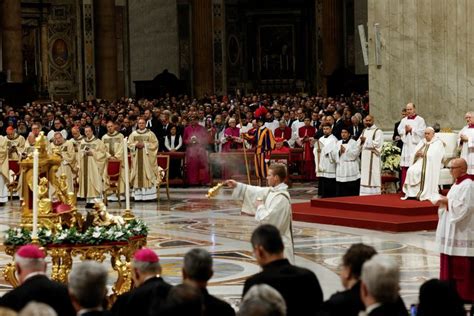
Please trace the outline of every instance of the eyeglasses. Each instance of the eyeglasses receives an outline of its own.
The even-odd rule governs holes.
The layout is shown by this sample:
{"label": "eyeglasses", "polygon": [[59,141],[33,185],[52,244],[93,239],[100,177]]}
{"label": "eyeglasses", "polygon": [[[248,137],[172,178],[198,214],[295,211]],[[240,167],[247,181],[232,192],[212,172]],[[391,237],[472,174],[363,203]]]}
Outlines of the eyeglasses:
{"label": "eyeglasses", "polygon": [[456,167],[449,166],[451,167],[447,167],[447,169],[453,169],[460,168],[460,166],[454,166]]}

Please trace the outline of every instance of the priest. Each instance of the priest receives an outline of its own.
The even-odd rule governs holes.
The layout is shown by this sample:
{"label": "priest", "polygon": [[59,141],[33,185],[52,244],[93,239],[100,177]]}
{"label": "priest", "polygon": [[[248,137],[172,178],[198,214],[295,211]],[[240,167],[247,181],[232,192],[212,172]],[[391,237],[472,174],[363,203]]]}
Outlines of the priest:
{"label": "priest", "polygon": [[440,280],[446,280],[453,281],[456,286],[457,291],[463,300],[470,303],[474,301],[474,217],[473,209],[474,201],[474,184],[471,176],[467,174],[467,164],[465,160],[461,158],[450,161],[450,169],[455,182],[446,196],[439,196],[431,201],[438,205],[439,220],[436,235],[436,240],[440,248]]}
{"label": "priest", "polygon": [[156,189],[157,181],[161,181],[161,178],[157,178],[159,173],[157,164],[158,140],[156,136],[153,132],[146,128],[146,123],[145,119],[141,118],[138,121],[138,127],[129,137],[128,144],[132,157],[132,161],[130,181],[133,185],[133,193],[135,201],[145,201],[156,200],[157,196],[157,191]]}
{"label": "priest", "polygon": [[467,169],[468,174],[474,174],[474,112],[467,112],[465,115],[467,125],[463,127],[459,133],[458,138],[458,144],[461,150],[460,157],[466,160],[468,167],[468,171]]}
{"label": "priest", "polygon": [[271,224],[278,228],[282,237],[284,245],[284,256],[292,263],[294,263],[294,249],[292,230],[292,216],[290,196],[288,191],[288,187],[284,182],[287,176],[287,170],[285,165],[281,164],[273,164],[268,167],[267,183],[269,187],[261,187],[248,185],[231,180],[227,180],[225,184],[234,189],[232,197],[243,201],[242,208],[242,212],[255,216],[256,221],[260,224]]}
{"label": "priest", "polygon": [[9,190],[8,192],[9,174],[8,151],[8,142],[6,137],[0,135],[0,205],[8,201],[8,196]]}
{"label": "priest", "polygon": [[8,126],[6,130],[7,135],[8,155],[8,159],[11,160],[20,160],[22,152],[23,152],[25,144],[25,140],[23,136],[19,135],[12,126]]}
{"label": "priest", "polygon": [[412,156],[414,155],[416,146],[421,142],[424,136],[424,133],[426,126],[425,120],[420,116],[416,114],[416,106],[412,103],[408,103],[406,106],[406,112],[407,116],[402,119],[398,127],[398,132],[403,143],[400,166],[401,166],[401,184],[403,188],[406,175],[408,169],[411,165],[412,161]]}
{"label": "priest", "polygon": [[68,192],[74,192],[74,184],[76,169],[76,154],[74,149],[74,145],[69,141],[65,140],[63,134],[60,132],[55,132],[53,138],[53,142],[51,145],[51,152],[56,154],[61,157],[61,163],[56,173],[58,178],[63,174],[67,175],[66,176],[68,187]]}
{"label": "priest", "polygon": [[323,136],[316,141],[314,145],[315,167],[316,174],[319,180],[318,185],[318,194],[321,198],[332,197],[336,196],[336,163],[331,154],[335,149],[337,145],[337,138],[332,133],[332,129],[331,125],[324,123],[326,124],[322,124]]}
{"label": "priest", "polygon": [[361,176],[360,195],[377,195],[381,194],[381,152],[383,144],[383,133],[374,123],[374,117],[371,115],[367,115],[363,120],[365,128],[362,132],[361,135],[357,141],[361,152]]}
{"label": "priest", "polygon": [[333,159],[336,163],[336,196],[359,196],[360,180],[360,158],[359,160],[360,150],[356,141],[352,139],[348,128],[342,126],[341,133],[341,140],[338,141],[336,146],[332,152]]}
{"label": "priest", "polygon": [[208,145],[208,134],[206,128],[198,124],[197,118],[195,114],[191,113],[189,117],[190,124],[184,129],[183,141],[186,145],[186,149],[187,183],[190,185],[205,185],[209,183],[210,179],[209,172],[208,153],[206,149]]}
{"label": "priest", "polygon": [[431,126],[425,129],[425,138],[416,146],[415,151],[411,158],[410,162],[411,166],[408,170],[403,188],[405,195],[402,199],[416,199],[421,201],[430,199],[438,194],[438,187],[440,170],[442,166],[442,161],[445,151],[444,144],[437,136],[436,138],[434,130]]}
{"label": "priest", "polygon": [[78,156],[78,168],[79,188],[78,197],[86,199],[86,208],[92,208],[95,202],[102,197],[103,189],[103,175],[106,159],[106,151],[105,146],[102,141],[96,138],[91,127],[87,126],[84,131],[86,136],[81,140]]}
{"label": "priest", "polygon": [[[107,133],[101,138],[106,148],[106,154],[107,164],[104,172],[104,191],[108,190],[109,184],[107,173],[108,163],[110,161],[120,161],[121,165],[119,186],[119,190],[122,194],[125,190],[124,169],[123,159],[124,155],[124,150],[123,146],[124,136],[117,131],[117,127],[115,123],[111,121],[109,121],[106,126],[107,128]],[[108,196],[108,200],[114,201],[118,200],[119,197],[112,195]]]}

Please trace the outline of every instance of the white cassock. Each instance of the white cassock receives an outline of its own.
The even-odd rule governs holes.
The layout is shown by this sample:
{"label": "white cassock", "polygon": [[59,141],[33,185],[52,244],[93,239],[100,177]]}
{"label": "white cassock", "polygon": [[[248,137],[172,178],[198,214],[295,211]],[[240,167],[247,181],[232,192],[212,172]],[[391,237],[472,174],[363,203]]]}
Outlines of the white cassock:
{"label": "white cassock", "polygon": [[444,205],[440,206],[438,210],[439,220],[436,235],[436,240],[440,248],[440,252],[447,255],[454,256],[474,257],[474,183],[469,176],[458,178],[455,184],[453,184],[447,195],[448,201],[448,208]]}
{"label": "white cassock", "polygon": [[290,147],[294,147],[297,139],[299,138],[299,133],[298,135],[299,128],[304,126],[304,121],[301,121],[297,120],[293,122],[291,126],[292,131],[292,135],[289,141],[288,142],[290,146]]}
{"label": "white cassock", "polygon": [[[459,133],[458,144],[461,148],[461,152],[460,157],[465,159],[467,163],[468,167],[467,173],[470,174],[474,174],[474,128],[470,128],[469,126],[465,126]],[[467,142],[463,142],[461,143],[460,137],[463,135],[468,137],[468,141]]]}
{"label": "white cassock", "polygon": [[279,122],[276,120],[271,121],[273,122],[267,122],[263,125],[265,126],[271,130],[274,135],[275,130],[279,127]]}
{"label": "white cassock", "polygon": [[[336,163],[336,182],[349,182],[358,180],[360,177],[360,161],[359,157],[360,153],[359,147],[356,141],[350,138],[347,144],[343,144],[343,140],[339,140],[336,145],[336,147],[331,154],[333,159]],[[345,152],[340,155],[339,153],[342,146],[346,147],[345,148]]]}
{"label": "white cassock", "polygon": [[335,161],[331,155],[332,152],[336,149],[338,140],[335,136],[331,134],[332,135],[320,137],[318,141],[315,142],[313,151],[315,158],[315,169],[317,177],[334,178],[336,177],[336,165]]}
{"label": "white cassock", "polygon": [[362,146],[360,138],[357,141],[361,151],[361,172],[360,195],[377,195],[381,194],[381,152],[383,144],[383,132],[374,125],[364,129],[361,136],[365,137],[365,141]]}
{"label": "white cassock", "polygon": [[[426,124],[424,119],[420,116],[416,115],[414,119],[410,119],[407,117],[403,118],[400,123],[398,128],[398,132],[400,136],[403,143],[403,149],[402,149],[400,165],[402,167],[410,167],[412,162],[411,158],[413,154],[418,143],[424,139],[424,133],[426,128]],[[408,125],[412,127],[411,133],[406,133],[404,128]]]}
{"label": "white cassock", "polygon": [[8,147],[8,141],[7,137],[0,136],[0,203],[5,203],[8,201],[9,189],[8,191],[9,177],[9,170]]}
{"label": "white cassock", "polygon": [[[242,208],[242,212],[253,215],[259,224],[271,224],[279,229],[284,245],[284,256],[293,264],[295,263],[294,258],[292,227],[292,214],[290,197],[287,184],[282,183],[274,187],[262,187],[254,186],[238,183],[236,188],[234,189],[232,197],[243,201]],[[262,199],[263,204],[255,208],[256,199]]]}
{"label": "white cassock", "polygon": [[[438,137],[434,136],[432,140],[428,142],[424,138],[415,148],[415,150],[412,156],[412,163],[407,172],[405,182],[402,189],[405,194],[404,198],[411,197],[415,197],[420,201],[432,199],[433,197],[438,195],[439,176],[442,165],[442,161],[445,151],[444,144]],[[415,156],[418,151],[423,152],[423,157],[416,158]]]}

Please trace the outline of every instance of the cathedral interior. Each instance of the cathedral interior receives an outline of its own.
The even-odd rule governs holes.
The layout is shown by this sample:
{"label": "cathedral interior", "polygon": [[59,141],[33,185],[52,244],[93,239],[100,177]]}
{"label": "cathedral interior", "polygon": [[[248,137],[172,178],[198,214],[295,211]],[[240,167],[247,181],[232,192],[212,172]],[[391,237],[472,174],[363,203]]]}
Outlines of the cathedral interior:
{"label": "cathedral interior", "polygon": [[331,94],[368,90],[368,67],[363,64],[361,47],[356,25],[367,23],[367,3],[353,0],[163,0],[154,1],[116,0],[2,0],[1,4],[0,45],[0,97],[18,103],[29,102],[36,99],[69,100],[83,100],[93,98],[113,99],[124,96],[151,97],[169,92],[173,94],[187,94],[199,97],[209,94],[225,95],[239,90],[247,92],[262,91],[273,93],[295,92]]}

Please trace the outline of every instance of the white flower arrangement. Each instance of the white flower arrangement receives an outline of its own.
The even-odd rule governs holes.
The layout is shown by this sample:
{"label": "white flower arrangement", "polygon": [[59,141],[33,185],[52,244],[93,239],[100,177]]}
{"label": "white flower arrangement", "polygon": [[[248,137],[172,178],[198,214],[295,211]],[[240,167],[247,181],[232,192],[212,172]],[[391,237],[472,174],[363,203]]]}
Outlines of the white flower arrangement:
{"label": "white flower arrangement", "polygon": [[382,170],[396,171],[400,168],[401,152],[400,148],[396,146],[393,142],[384,142],[382,149],[381,155],[382,165]]}
{"label": "white flower arrangement", "polygon": [[[38,237],[40,245],[56,244],[54,245],[66,244],[95,245],[114,242],[125,242],[135,237],[148,236],[148,226],[141,220],[135,219],[122,226],[115,225],[107,227],[103,226],[99,226],[89,227],[86,231],[82,232],[78,231],[75,227],[63,229],[55,234],[50,230],[43,227],[38,230]],[[23,245],[31,243],[31,231],[27,229],[18,227],[14,227],[6,231],[4,244],[16,246]]]}

